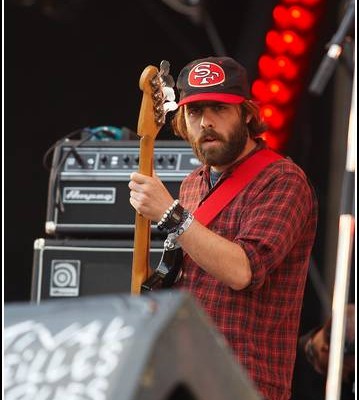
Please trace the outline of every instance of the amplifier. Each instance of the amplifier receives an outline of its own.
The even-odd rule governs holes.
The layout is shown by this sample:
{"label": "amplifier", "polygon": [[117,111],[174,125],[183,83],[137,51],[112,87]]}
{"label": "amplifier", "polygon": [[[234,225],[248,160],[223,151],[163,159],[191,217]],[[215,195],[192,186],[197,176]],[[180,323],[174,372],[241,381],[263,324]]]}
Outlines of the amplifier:
{"label": "amplifier", "polygon": [[[49,182],[45,230],[48,235],[53,236],[65,235],[87,237],[113,235],[117,238],[128,238],[134,235],[135,212],[129,202],[129,191],[128,184],[131,172],[138,170],[139,154],[139,141],[132,140],[124,141],[83,142],[77,141],[65,140],[55,147]],[[157,174],[165,184],[173,197],[177,198],[182,179],[201,164],[193,154],[191,147],[183,141],[155,141],[154,158],[154,168]],[[154,224],[151,228],[153,236],[162,236]]]}
{"label": "amplifier", "polygon": [[[52,299],[80,297],[94,295],[126,293],[131,293],[131,284],[133,249],[133,241],[127,240],[64,239],[46,239],[40,238],[35,240],[34,245],[31,291],[31,300],[37,303],[46,299]],[[157,267],[163,251],[163,241],[152,241],[149,255],[151,268]]]}

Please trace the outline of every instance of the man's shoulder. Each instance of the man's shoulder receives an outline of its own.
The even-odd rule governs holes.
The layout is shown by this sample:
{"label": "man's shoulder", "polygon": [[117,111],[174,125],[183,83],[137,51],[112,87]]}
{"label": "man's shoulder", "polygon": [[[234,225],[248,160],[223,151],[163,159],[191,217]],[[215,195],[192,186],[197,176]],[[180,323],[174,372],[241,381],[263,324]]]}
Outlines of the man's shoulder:
{"label": "man's shoulder", "polygon": [[305,172],[302,167],[299,166],[291,157],[287,156],[282,156],[284,157],[277,160],[268,166],[268,173],[273,173],[273,171],[277,171],[277,173],[282,174],[295,174],[300,176],[304,179],[307,180],[307,176]]}
{"label": "man's shoulder", "polygon": [[303,194],[305,190],[311,196],[316,197],[315,191],[313,185],[304,170],[289,157],[284,157],[267,166],[263,171],[261,171],[253,185],[260,191],[266,188],[272,189],[274,184],[277,187],[281,187],[285,190],[292,190],[299,191]]}

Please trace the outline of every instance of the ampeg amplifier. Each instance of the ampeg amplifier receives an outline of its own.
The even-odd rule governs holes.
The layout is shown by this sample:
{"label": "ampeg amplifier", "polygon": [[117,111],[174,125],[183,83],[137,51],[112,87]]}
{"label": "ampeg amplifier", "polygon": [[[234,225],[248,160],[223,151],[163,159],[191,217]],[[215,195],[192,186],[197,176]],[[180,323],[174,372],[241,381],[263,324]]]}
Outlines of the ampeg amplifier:
{"label": "ampeg amplifier", "polygon": [[[49,182],[45,232],[51,236],[107,236],[132,238],[134,232],[135,212],[129,202],[129,191],[128,184],[131,172],[138,170],[139,154],[139,141],[132,140],[126,141],[100,141],[82,143],[78,141],[65,140],[55,148]],[[154,152],[154,168],[157,174],[165,184],[173,197],[177,197],[182,179],[201,164],[194,155],[190,146],[183,141],[175,140],[172,141],[156,141]],[[161,236],[159,230],[153,225],[151,234]]]}

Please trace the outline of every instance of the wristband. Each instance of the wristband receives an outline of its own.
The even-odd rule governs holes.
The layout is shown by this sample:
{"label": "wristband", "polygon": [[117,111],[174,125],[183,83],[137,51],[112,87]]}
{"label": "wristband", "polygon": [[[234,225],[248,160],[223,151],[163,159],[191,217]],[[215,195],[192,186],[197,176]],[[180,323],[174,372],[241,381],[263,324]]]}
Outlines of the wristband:
{"label": "wristband", "polygon": [[175,200],[171,206],[167,209],[161,218],[161,219],[157,224],[158,229],[161,230],[166,229],[168,232],[179,226],[183,219],[184,208],[179,204],[179,200]]}

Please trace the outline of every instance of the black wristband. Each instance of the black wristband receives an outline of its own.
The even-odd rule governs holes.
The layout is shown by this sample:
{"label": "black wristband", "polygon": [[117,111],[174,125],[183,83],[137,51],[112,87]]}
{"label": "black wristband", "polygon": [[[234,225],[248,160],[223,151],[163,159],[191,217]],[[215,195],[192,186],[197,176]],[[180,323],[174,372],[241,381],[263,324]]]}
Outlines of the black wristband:
{"label": "black wristband", "polygon": [[163,225],[164,228],[168,231],[170,231],[179,226],[182,221],[183,217],[184,209],[180,204],[177,204],[173,210],[171,212],[168,217],[168,218]]}

